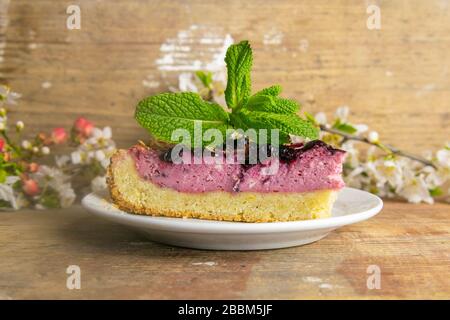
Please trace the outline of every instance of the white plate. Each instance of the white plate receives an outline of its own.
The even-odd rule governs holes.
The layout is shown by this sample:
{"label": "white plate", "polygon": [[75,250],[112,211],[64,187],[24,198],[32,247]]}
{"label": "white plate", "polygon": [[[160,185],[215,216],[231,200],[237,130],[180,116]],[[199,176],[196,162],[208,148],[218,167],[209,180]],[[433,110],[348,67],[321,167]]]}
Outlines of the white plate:
{"label": "white plate", "polygon": [[351,188],[344,188],[339,194],[332,211],[332,217],[323,219],[297,221],[289,222],[254,223],[228,222],[207,220],[158,217],[131,214],[121,211],[112,205],[108,197],[95,194],[88,194],[82,201],[82,205],[89,211],[98,216],[141,230],[150,240],[177,246],[201,249],[224,250],[255,250],[280,248],[303,245],[319,240],[324,237],[331,231],[340,227],[368,219],[375,215],[382,209],[383,203],[380,198],[367,192]]}

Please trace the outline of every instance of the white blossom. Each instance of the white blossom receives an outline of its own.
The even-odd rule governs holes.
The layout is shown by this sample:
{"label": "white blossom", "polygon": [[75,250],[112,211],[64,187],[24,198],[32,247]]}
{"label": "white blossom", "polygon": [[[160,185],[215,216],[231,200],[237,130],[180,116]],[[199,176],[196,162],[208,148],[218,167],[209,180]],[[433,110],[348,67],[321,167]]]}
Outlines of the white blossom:
{"label": "white blossom", "polygon": [[16,124],[16,128],[19,132],[20,131],[24,129],[24,125],[23,121],[17,121]]}
{"label": "white blossom", "polygon": [[54,191],[58,193],[60,206],[63,208],[69,207],[75,201],[76,195],[71,185],[70,180],[70,176],[64,174],[62,170],[56,167],[50,167],[45,165],[41,165],[36,173],[32,174],[32,178],[36,180],[40,186],[45,184],[49,187],[51,187]]}
{"label": "white blossom", "polygon": [[115,146],[114,141],[112,141],[112,131],[110,127],[104,127],[103,129],[97,128],[93,128],[91,136],[79,147],[87,149],[103,148],[106,148],[110,146]]}
{"label": "white blossom", "polygon": [[96,150],[95,153],[95,159],[101,162],[101,161],[105,159],[106,157],[105,152],[104,154],[103,150]]}
{"label": "white blossom", "polygon": [[87,157],[87,159],[90,163],[94,158],[95,160],[95,152],[97,151],[91,150],[86,153]]}
{"label": "white blossom", "polygon": [[340,120],[342,122],[347,122],[347,120],[349,113],[349,107],[347,106],[340,106],[342,107],[338,107],[335,114],[336,118]]}
{"label": "white blossom", "polygon": [[441,185],[445,183],[446,177],[445,177],[440,173],[443,172],[441,168],[436,169],[430,166],[426,166],[420,171],[425,174],[425,181],[429,187],[429,189],[432,189]]}
{"label": "white blossom", "polygon": [[104,158],[100,163],[105,170],[109,165],[110,163],[110,158]]}
{"label": "white blossom", "polygon": [[97,177],[93,179],[91,183],[91,187],[92,191],[96,193],[100,193],[106,190],[107,188],[106,177],[104,176],[97,176]]}
{"label": "white blossom", "polygon": [[369,179],[361,174],[365,171],[363,166],[358,166],[355,168],[346,175],[344,177],[345,182],[347,186],[359,189],[361,189],[367,184]]}
{"label": "white blossom", "polygon": [[405,178],[405,186],[399,191],[399,195],[405,198],[412,203],[418,203],[423,202],[431,204],[435,202],[434,201],[429,192],[428,186],[422,176],[407,175]]}
{"label": "white blossom", "polygon": [[450,149],[446,148],[444,149],[438,150],[436,154],[437,164],[444,168],[450,168]]}
{"label": "white blossom", "polygon": [[315,118],[316,122],[321,125],[325,125],[327,122],[327,118],[325,113],[324,112],[320,112],[316,114],[314,118]]}
{"label": "white blossom", "polygon": [[197,77],[192,73],[180,73],[178,77],[178,81],[179,91],[185,92],[186,91],[194,92],[198,92],[198,86]]}
{"label": "white blossom", "polygon": [[29,149],[32,147],[31,141],[30,143],[28,140],[23,140],[21,144],[23,148],[28,150]]}
{"label": "white blossom", "polygon": [[356,133],[354,134],[359,135],[366,132],[368,130],[368,126],[364,124],[358,124],[354,125],[354,126],[356,130]]}
{"label": "white blossom", "polygon": [[106,169],[109,164],[109,158],[112,156],[116,149],[114,141],[112,139],[112,132],[110,127],[106,127],[102,129],[94,128],[90,137],[80,145],[79,145],[77,149],[71,153],[71,160],[72,164],[77,165],[87,165],[91,164],[96,161],[104,168]]}
{"label": "white blossom", "polygon": [[73,164],[80,164],[82,161],[81,152],[77,150],[77,151],[72,152],[71,155],[71,160]]}
{"label": "white blossom", "polygon": [[56,156],[55,159],[56,166],[60,168],[66,165],[71,161],[71,157],[67,155],[63,155],[61,156]]}
{"label": "white blossom", "polygon": [[379,136],[378,132],[374,131],[370,131],[368,135],[368,140],[373,143],[375,143],[379,142]]}
{"label": "white blossom", "polygon": [[47,146],[43,146],[41,149],[42,154],[46,155],[50,154],[50,150]]}
{"label": "white blossom", "polygon": [[355,142],[353,141],[348,141],[344,143],[343,143],[341,147],[342,150],[346,151],[346,161],[352,168],[356,168],[359,164],[360,163],[359,158],[360,154],[359,150],[355,147]]}
{"label": "white blossom", "polygon": [[18,203],[17,199],[13,186],[16,182],[20,180],[21,179],[17,176],[7,176],[6,181],[0,184],[0,199],[10,204],[11,207],[15,210],[19,209],[20,207],[20,203]]}
{"label": "white blossom", "polygon": [[66,183],[66,184],[61,185],[61,189],[59,190],[60,200],[60,204],[62,208],[66,208],[71,206],[75,200],[76,196],[75,192],[72,188],[70,183]]}
{"label": "white blossom", "polygon": [[21,95],[15,92],[11,91],[9,87],[8,86],[0,85],[0,96],[2,96],[2,99],[0,99],[0,105],[6,104],[7,105],[15,105],[17,104],[17,100],[21,97]]}

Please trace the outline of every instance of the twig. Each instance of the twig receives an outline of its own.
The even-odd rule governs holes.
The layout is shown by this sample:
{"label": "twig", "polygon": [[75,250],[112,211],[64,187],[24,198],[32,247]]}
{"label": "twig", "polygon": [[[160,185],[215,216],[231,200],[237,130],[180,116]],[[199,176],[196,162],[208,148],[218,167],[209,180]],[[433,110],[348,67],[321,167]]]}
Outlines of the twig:
{"label": "twig", "polygon": [[1,134],[5,140],[8,146],[9,145],[16,153],[16,154],[20,156],[21,154],[21,152],[19,148],[13,143],[5,132],[6,131],[1,131]]}
{"label": "twig", "polygon": [[366,143],[377,147],[389,153],[405,157],[421,163],[427,166],[430,166],[436,169],[436,166],[430,161],[421,157],[402,151],[395,147],[374,142],[369,141],[366,137],[361,137],[348,134],[332,128],[329,128],[324,125],[320,125],[320,129],[323,131],[342,136],[345,142],[347,140],[352,140]]}

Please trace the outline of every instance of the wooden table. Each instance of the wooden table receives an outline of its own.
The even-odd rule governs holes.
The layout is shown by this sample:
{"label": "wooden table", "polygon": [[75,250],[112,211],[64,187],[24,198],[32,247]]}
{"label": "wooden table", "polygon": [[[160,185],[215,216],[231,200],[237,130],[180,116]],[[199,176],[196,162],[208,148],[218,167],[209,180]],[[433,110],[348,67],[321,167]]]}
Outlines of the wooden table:
{"label": "wooden table", "polygon": [[[365,299],[378,298],[450,298],[450,227],[449,220],[450,206],[446,204],[422,205],[388,202],[378,216],[368,221],[340,229],[319,242],[301,247],[266,251],[238,252],[203,251],[172,247],[150,242],[125,227],[92,216],[79,207],[64,210],[38,211],[25,210],[20,212],[1,213],[0,226],[0,299],[40,298],[75,299],[107,298],[120,299],[262,299],[351,298]],[[68,290],[66,268],[70,265],[78,265],[81,269],[81,290]],[[368,265],[378,265],[381,270],[381,289],[368,290],[367,285]]]}

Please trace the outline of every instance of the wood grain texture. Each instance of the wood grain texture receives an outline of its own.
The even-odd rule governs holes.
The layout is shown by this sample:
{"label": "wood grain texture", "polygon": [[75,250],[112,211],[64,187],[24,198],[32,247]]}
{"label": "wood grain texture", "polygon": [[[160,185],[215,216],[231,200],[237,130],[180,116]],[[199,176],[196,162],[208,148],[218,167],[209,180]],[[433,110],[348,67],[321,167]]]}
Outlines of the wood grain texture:
{"label": "wood grain texture", "polygon": [[[191,51],[184,56],[190,57],[199,50],[207,51],[201,40],[211,32],[221,35],[230,34],[235,40],[250,39],[255,53],[253,77],[255,90],[274,83],[283,84],[285,95],[301,100],[309,112],[327,111],[332,113],[338,105],[350,105],[354,121],[367,123],[390,143],[414,152],[441,147],[450,138],[450,54],[450,2],[445,0],[377,1],[382,11],[381,30],[366,29],[367,1],[290,1],[286,0],[212,1],[150,1],[130,0],[102,1],[80,0],[82,30],[67,30],[66,23],[68,2],[51,0],[2,0],[1,12],[2,24],[0,39],[4,45],[0,67],[0,82],[7,83],[24,95],[12,118],[32,123],[29,130],[36,132],[57,125],[70,125],[77,115],[89,116],[100,125],[112,125],[119,146],[127,146],[146,136],[132,118],[135,103],[146,95],[165,90],[174,85],[177,72],[160,70],[157,60],[163,57],[162,44],[194,26],[200,29],[189,38]],[[143,87],[143,81],[149,77],[160,85],[156,88]],[[46,81],[52,84],[47,90],[41,86]]]}
{"label": "wood grain texture", "polygon": [[[356,298],[360,299],[397,298],[407,299],[418,298],[450,298],[450,226],[448,222],[449,208],[446,204],[426,205],[409,205],[388,202],[382,212],[371,220],[339,229],[320,241],[306,246],[276,250],[245,252],[202,251],[171,247],[150,242],[123,226],[114,224],[90,215],[78,206],[69,210],[37,211],[24,211],[17,213],[2,213],[0,224],[0,299],[37,298],[73,299],[77,298],[148,299],[253,299]],[[81,290],[68,290],[66,286],[66,268],[70,265],[78,265],[81,269]],[[366,283],[368,275],[366,271],[369,265],[378,265],[381,270],[381,289],[368,290]]]}

